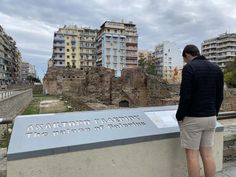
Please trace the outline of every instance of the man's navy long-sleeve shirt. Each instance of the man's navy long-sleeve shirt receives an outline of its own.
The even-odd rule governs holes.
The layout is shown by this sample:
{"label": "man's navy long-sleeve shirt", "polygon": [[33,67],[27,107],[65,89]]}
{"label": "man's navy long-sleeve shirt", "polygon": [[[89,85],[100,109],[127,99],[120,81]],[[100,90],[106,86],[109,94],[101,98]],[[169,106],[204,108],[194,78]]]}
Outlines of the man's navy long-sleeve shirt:
{"label": "man's navy long-sleeve shirt", "polygon": [[223,99],[223,90],[224,84],[223,73],[220,68],[216,65],[207,60],[204,56],[199,56],[194,58],[190,63],[185,65],[182,72],[182,79],[180,91],[180,95],[179,106],[176,115],[177,120],[182,121],[185,116],[196,117],[206,117],[211,116],[218,115],[219,110]]}

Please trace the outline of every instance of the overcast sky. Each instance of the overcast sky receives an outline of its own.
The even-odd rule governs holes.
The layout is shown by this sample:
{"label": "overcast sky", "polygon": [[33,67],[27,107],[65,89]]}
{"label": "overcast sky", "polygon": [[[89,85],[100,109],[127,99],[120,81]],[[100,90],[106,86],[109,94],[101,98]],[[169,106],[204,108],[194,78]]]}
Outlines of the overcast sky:
{"label": "overcast sky", "polygon": [[126,22],[131,21],[137,25],[139,37],[139,49],[154,50],[155,45],[166,40],[174,42],[182,49],[185,44],[192,43],[200,47],[202,41],[209,38],[215,37],[224,32],[236,32],[236,0],[0,0],[0,23],[6,32],[13,37],[22,54],[24,60],[36,66],[37,73],[42,79],[47,70],[47,62],[52,54],[52,50],[53,32],[62,26],[75,24],[84,27],[98,28],[107,20],[121,21],[122,19]]}

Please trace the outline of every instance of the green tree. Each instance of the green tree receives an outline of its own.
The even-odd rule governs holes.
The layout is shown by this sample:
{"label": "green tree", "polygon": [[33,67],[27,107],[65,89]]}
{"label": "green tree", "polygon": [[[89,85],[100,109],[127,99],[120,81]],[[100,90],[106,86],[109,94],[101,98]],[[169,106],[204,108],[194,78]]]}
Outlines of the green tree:
{"label": "green tree", "polygon": [[229,87],[236,87],[236,59],[235,57],[234,61],[227,63],[224,71],[224,80]]}
{"label": "green tree", "polygon": [[146,72],[151,75],[156,75],[157,71],[156,72],[156,67],[155,62],[149,61],[148,61],[146,65],[147,65],[146,68]]}
{"label": "green tree", "polygon": [[41,83],[40,79],[38,78],[32,77],[34,76],[29,75],[27,78],[27,80],[31,82],[31,83],[36,82]]}
{"label": "green tree", "polygon": [[138,59],[138,64],[140,68],[145,69],[145,60],[144,59],[140,59],[139,61]]}
{"label": "green tree", "polygon": [[224,74],[224,79],[228,86],[231,87],[236,87],[236,70],[235,70],[228,72]]}
{"label": "green tree", "polygon": [[148,60],[140,59],[138,62],[139,67],[143,70],[144,70],[145,73],[152,75],[156,75],[157,71],[156,70],[156,65],[154,60]]}

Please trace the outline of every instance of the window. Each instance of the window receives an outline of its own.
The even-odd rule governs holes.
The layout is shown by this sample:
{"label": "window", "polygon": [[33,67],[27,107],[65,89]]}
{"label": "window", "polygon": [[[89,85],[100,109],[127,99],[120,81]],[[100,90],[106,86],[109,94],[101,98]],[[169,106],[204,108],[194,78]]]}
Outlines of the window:
{"label": "window", "polygon": [[67,58],[70,58],[69,54],[68,56],[67,54]]}
{"label": "window", "polygon": [[62,64],[62,62],[59,63]]}
{"label": "window", "polygon": [[74,59],[75,57],[73,54],[72,58]]}
{"label": "window", "polygon": [[62,58],[62,55],[61,55],[58,57]]}
{"label": "window", "polygon": [[58,50],[62,51],[62,48],[61,48]]}
{"label": "window", "polygon": [[69,52],[69,49],[67,49],[67,52]]}
{"label": "window", "polygon": [[67,45],[69,45],[69,42],[67,42]]}

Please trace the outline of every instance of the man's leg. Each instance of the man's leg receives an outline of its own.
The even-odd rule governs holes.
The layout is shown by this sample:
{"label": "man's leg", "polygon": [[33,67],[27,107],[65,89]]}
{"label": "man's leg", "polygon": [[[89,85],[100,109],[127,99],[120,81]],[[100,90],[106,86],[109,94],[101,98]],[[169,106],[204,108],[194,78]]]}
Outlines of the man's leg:
{"label": "man's leg", "polygon": [[200,154],[203,162],[204,168],[205,177],[215,177],[216,172],[216,168],[214,159],[212,149],[211,147],[200,147]]}
{"label": "man's leg", "polygon": [[200,175],[199,157],[199,150],[185,149],[187,164],[189,177],[199,177]]}

